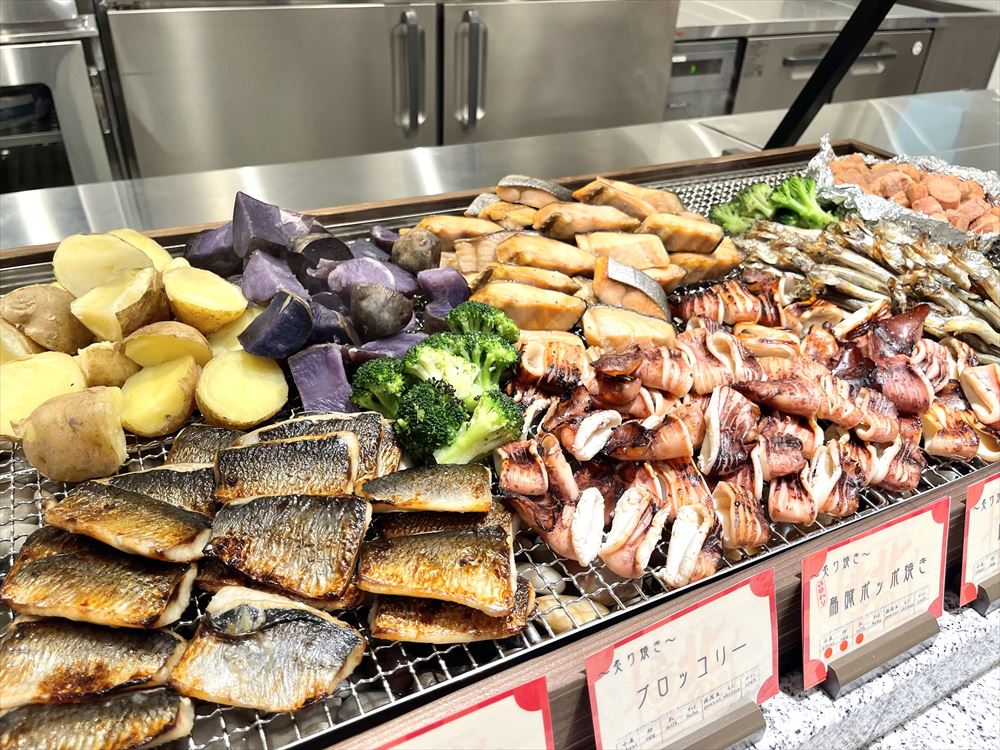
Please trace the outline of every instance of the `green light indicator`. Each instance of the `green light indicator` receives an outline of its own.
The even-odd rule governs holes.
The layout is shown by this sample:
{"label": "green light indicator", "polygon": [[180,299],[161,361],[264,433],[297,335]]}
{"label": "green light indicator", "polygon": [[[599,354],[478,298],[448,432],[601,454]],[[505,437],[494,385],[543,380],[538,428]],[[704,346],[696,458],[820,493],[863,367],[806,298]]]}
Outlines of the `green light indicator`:
{"label": "green light indicator", "polygon": [[696,74],[697,70],[697,68],[695,64],[691,64],[689,70],[690,74]]}

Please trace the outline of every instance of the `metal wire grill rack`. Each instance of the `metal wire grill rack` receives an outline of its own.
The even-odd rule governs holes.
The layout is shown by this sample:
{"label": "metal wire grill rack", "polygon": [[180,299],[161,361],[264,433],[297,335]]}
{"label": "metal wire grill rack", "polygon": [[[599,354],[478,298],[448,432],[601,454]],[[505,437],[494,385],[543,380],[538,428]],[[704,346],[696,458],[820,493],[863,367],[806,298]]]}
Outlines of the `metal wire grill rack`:
{"label": "metal wire grill rack", "polygon": [[[566,635],[630,616],[628,611],[650,600],[663,601],[675,595],[650,573],[665,562],[666,540],[658,544],[645,575],[638,579],[620,579],[598,562],[584,567],[556,556],[531,532],[521,532],[515,539],[515,560],[522,571],[533,571],[546,581],[537,596],[544,598],[525,633],[504,640],[440,646],[371,640],[362,663],[333,696],[293,714],[271,714],[198,702],[192,735],[175,743],[176,750],[265,750],[326,743],[347,737],[377,719],[431,694],[443,694],[459,684],[521,658],[543,645],[555,644]],[[69,487],[44,479],[12,445],[0,443],[0,573],[5,575],[25,538],[41,524],[41,506],[46,500],[63,496]],[[844,519],[820,519],[808,529],[786,524],[775,524],[771,541],[751,557],[742,551],[726,557],[714,578],[779,553],[836,527],[882,512],[906,497],[869,488],[864,492],[857,512]],[[650,185],[674,190],[691,210],[705,212],[717,202],[729,200],[739,189],[761,179],[773,184],[804,167],[804,163]],[[985,465],[978,460],[968,463],[930,458],[915,495],[933,492]],[[172,439],[146,440],[130,436],[128,471],[151,468],[163,462]],[[5,271],[1,290],[51,280],[51,265],[38,264]],[[191,636],[210,596],[198,593],[174,630],[185,636]],[[346,621],[366,633],[367,606],[339,615]],[[367,232],[369,223],[333,226],[339,236],[350,238]],[[413,224],[413,217],[401,216],[380,223],[391,227]],[[14,613],[0,604],[0,627],[10,621]]]}

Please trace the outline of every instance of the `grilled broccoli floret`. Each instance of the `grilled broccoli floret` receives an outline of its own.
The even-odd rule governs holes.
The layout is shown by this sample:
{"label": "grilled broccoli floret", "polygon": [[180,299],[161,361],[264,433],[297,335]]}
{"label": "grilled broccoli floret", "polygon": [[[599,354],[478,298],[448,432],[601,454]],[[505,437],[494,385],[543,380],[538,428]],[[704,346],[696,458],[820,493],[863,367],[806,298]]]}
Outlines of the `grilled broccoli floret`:
{"label": "grilled broccoli floret", "polygon": [[460,334],[448,332],[432,334],[421,342],[426,345],[446,351],[454,355],[469,359],[469,349],[466,336]]}
{"label": "grilled broccoli floret", "polygon": [[419,461],[428,461],[435,450],[451,444],[459,433],[468,417],[465,408],[456,397],[453,389],[444,381],[433,379],[411,385],[402,395],[396,415],[395,430],[401,446],[406,454]]}
{"label": "grilled broccoli floret", "polygon": [[404,371],[402,360],[384,357],[365,362],[357,369],[351,382],[352,391],[351,400],[359,406],[376,411],[390,419],[396,416],[400,398],[411,381]]}
{"label": "grilled broccoli floret", "polygon": [[775,214],[774,221],[778,223],[790,226],[799,226],[798,215],[795,213],[786,209],[779,209]]}
{"label": "grilled broccoli floret", "polygon": [[434,457],[439,464],[463,464],[481,459],[499,446],[518,438],[523,427],[524,417],[520,406],[509,397],[496,390],[492,390],[485,393],[478,403],[469,421],[458,433],[453,440],[433,452]]}
{"label": "grilled broccoli floret", "polygon": [[440,339],[436,342],[430,337],[408,349],[403,359],[404,372],[414,378],[423,381],[434,379],[443,380],[453,388],[458,399],[466,403],[471,408],[477,398],[481,395],[482,391],[478,383],[479,373],[478,367],[464,356],[455,353]]}
{"label": "grilled broccoli floret", "polygon": [[823,210],[818,201],[816,193],[816,184],[814,179],[797,175],[792,175],[784,180],[772,193],[770,199],[773,204],[779,207],[789,209],[798,215],[799,225],[808,228],[823,228],[836,221],[836,217]]}
{"label": "grilled broccoli floret", "polygon": [[513,367],[518,362],[518,352],[512,345],[497,335],[478,333],[461,337],[464,341],[468,358],[479,366],[479,384],[484,392],[498,388],[502,377],[506,371]]}
{"label": "grilled broccoli floret", "polygon": [[515,343],[520,335],[520,331],[515,322],[500,310],[484,303],[470,300],[459,305],[449,312],[445,320],[448,327],[452,332],[464,334],[475,333],[488,333],[497,335],[511,343]]}
{"label": "grilled broccoli floret", "polygon": [[734,202],[741,210],[742,216],[772,219],[775,212],[775,207],[769,200],[773,190],[767,183],[759,182],[748,187],[739,193]]}
{"label": "grilled broccoli floret", "polygon": [[730,202],[715,205],[710,210],[709,215],[712,222],[720,226],[729,234],[739,234],[749,229],[752,224],[752,220],[742,215],[741,210],[735,203]]}

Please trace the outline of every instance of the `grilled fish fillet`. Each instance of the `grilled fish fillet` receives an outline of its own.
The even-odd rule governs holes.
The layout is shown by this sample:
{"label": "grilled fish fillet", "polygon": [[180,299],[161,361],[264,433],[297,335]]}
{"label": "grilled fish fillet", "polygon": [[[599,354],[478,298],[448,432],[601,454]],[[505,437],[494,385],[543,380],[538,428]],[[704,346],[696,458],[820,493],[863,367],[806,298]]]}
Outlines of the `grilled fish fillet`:
{"label": "grilled fish fillet", "polygon": [[72,534],[52,526],[46,526],[34,532],[25,542],[0,588],[0,600],[23,614],[55,617],[120,627],[155,628],[176,621],[187,606],[196,571],[194,565],[173,564],[127,555],[82,536]]}
{"label": "grilled fish fillet", "polygon": [[586,302],[577,297],[515,282],[494,282],[486,284],[471,296],[472,300],[486,303],[501,310],[513,319],[521,329],[534,330],[570,330],[587,308]]}
{"label": "grilled fish fillet", "polygon": [[583,316],[583,325],[584,335],[589,346],[598,347],[607,351],[618,351],[634,345],[643,349],[672,344],[675,337],[674,327],[669,322],[624,309],[600,305],[589,307]]}
{"label": "grilled fish fillet", "polygon": [[607,180],[608,184],[619,190],[640,198],[651,205],[659,212],[677,214],[686,209],[676,194],[672,192],[635,185],[627,182],[612,180]]}
{"label": "grilled fish fillet", "polygon": [[641,270],[654,267],[665,267],[670,264],[670,260],[662,242],[657,235],[649,234],[630,234],[618,232],[595,232],[590,234],[581,234],[576,237],[577,244],[580,248],[597,256],[608,256]]}
{"label": "grilled fish fillet", "polygon": [[662,240],[667,251],[671,253],[712,253],[724,238],[723,228],[711,223],[671,214],[660,213],[647,216],[636,231],[656,235]]}
{"label": "grilled fish fillet", "polygon": [[505,229],[515,230],[530,226],[533,221],[536,210],[531,207],[502,201],[497,201],[483,208],[478,215],[478,218],[495,222]]}
{"label": "grilled fish fillet", "polygon": [[533,224],[533,228],[559,240],[570,240],[579,234],[601,231],[634,231],[640,226],[639,220],[609,205],[591,205],[580,203],[551,203],[542,208],[536,213]]}
{"label": "grilled fish fillet", "polygon": [[411,511],[487,512],[492,504],[490,469],[480,464],[463,465],[437,465],[407,469],[366,481],[361,486],[359,494],[371,501],[374,512]]}
{"label": "grilled fish fillet", "polygon": [[205,515],[170,504],[142,494],[108,484],[95,482],[84,482],[73,489],[63,501],[49,508],[43,515],[46,523],[96,539],[124,552],[171,562],[189,562],[200,558],[211,535],[210,519]]}
{"label": "grilled fish fillet", "polygon": [[264,442],[221,450],[216,463],[219,479],[215,497],[226,503],[257,496],[303,493],[335,496],[351,493],[358,473],[359,459],[359,444],[357,435],[352,432],[337,432],[327,435],[311,436]]}
{"label": "grilled fish fillet", "polygon": [[510,281],[573,295],[580,290],[581,286],[579,282],[562,272],[525,266],[521,266],[504,263],[491,263],[469,284],[474,292],[489,282],[502,281]]}
{"label": "grilled fish fillet", "polygon": [[161,688],[118,696],[100,702],[58,705],[26,705],[0,716],[0,747],[15,750],[125,750],[138,747],[151,748],[187,736],[193,727],[194,710],[190,700]]}
{"label": "grilled fish fillet", "polygon": [[171,464],[184,463],[214,463],[219,450],[230,445],[243,433],[232,429],[201,424],[193,424],[182,429],[175,438],[166,458],[166,463]]}
{"label": "grilled fish fillet", "polygon": [[519,580],[515,594],[515,605],[512,614],[502,617],[492,617],[474,609],[453,603],[410,597],[380,597],[370,613],[369,624],[373,637],[388,640],[440,644],[460,643],[507,638],[523,631],[534,609],[534,588],[523,580]]}
{"label": "grilled fish fillet", "polygon": [[212,597],[195,635],[172,674],[170,686],[184,695],[218,703],[275,712],[294,711],[333,693],[340,682],[348,677],[360,662],[365,648],[365,640],[359,632],[328,614],[287,598],[240,587],[226,587]]}
{"label": "grilled fish fillet", "polygon": [[359,588],[374,593],[444,600],[471,607],[494,617],[508,616],[514,609],[515,570],[510,539],[501,529],[490,528],[481,530],[449,531],[370,541],[362,545],[357,579]]}
{"label": "grilled fish fillet", "polygon": [[501,200],[525,205],[535,208],[540,208],[552,202],[572,200],[572,194],[567,188],[551,182],[523,175],[507,175],[498,182],[496,191],[497,195]]}
{"label": "grilled fish fillet", "polygon": [[595,180],[574,191],[573,196],[577,201],[593,205],[606,205],[611,206],[641,221],[647,216],[656,212],[656,207],[631,192],[622,190],[617,187],[609,180],[600,177]]}
{"label": "grilled fish fillet", "polygon": [[215,557],[207,557],[199,562],[195,585],[203,591],[215,593],[228,586],[234,586],[253,589],[293,599],[309,606],[329,612],[344,610],[358,605],[366,596],[364,592],[360,591],[352,581],[340,597],[329,599],[317,599],[301,597],[279,588],[258,582]]}
{"label": "grilled fish fillet", "polygon": [[0,711],[31,703],[60,703],[90,700],[118,690],[163,685],[181,655],[186,642],[168,630],[146,632],[129,631],[53,618],[17,618],[0,637]]}
{"label": "grilled fish fillet", "polygon": [[337,432],[352,432],[357,435],[359,451],[358,479],[377,476],[379,455],[383,432],[383,417],[376,412],[369,411],[350,414],[346,413],[313,414],[305,415],[262,427],[246,434],[236,440],[233,446],[244,446],[266,441],[283,440],[302,437],[327,435]]}
{"label": "grilled fish fillet", "polygon": [[493,222],[471,217],[446,215],[431,215],[420,220],[416,227],[428,230],[437,236],[441,242],[443,252],[451,251],[455,240],[479,236],[501,231],[502,227]]}
{"label": "grilled fish fillet", "polygon": [[142,471],[115,475],[98,481],[126,490],[143,494],[173,505],[211,517],[215,512],[217,504],[214,497],[215,488],[214,455],[211,463],[174,463]]}
{"label": "grilled fish fillet", "polygon": [[255,580],[281,588],[307,598],[330,599],[342,596],[353,576],[358,551],[370,521],[371,507],[364,499],[352,496],[336,497],[288,495],[256,498],[247,502],[222,507],[213,524],[212,555]]}
{"label": "grilled fish fillet", "polygon": [[505,530],[508,534],[512,533],[513,516],[501,502],[494,500],[488,513],[462,513],[427,511],[416,511],[405,513],[392,513],[379,515],[376,522],[380,537],[391,538],[444,531],[454,531],[495,527]]}
{"label": "grilled fish fillet", "polygon": [[521,233],[505,240],[496,246],[496,257],[499,262],[521,266],[525,266],[560,272],[570,276],[583,275],[588,276],[592,274],[595,260],[594,255],[572,245],[538,235]]}

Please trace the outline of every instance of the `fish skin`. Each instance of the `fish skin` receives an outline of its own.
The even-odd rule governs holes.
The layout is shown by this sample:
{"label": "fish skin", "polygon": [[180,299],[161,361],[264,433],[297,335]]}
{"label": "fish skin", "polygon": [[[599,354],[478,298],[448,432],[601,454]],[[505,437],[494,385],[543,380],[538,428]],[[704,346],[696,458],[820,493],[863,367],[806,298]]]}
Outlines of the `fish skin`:
{"label": "fish skin", "polygon": [[45,522],[71,532],[86,535],[124,552],[170,562],[189,562],[200,558],[211,534],[211,520],[206,516],[142,494],[108,484],[93,482],[84,482],[73,489],[63,501],[49,508],[44,514]]}
{"label": "fish skin", "polygon": [[359,447],[359,456],[358,479],[377,476],[379,455],[383,433],[383,417],[375,411],[348,413],[308,414],[259,428],[245,435],[236,441],[234,445],[243,446],[261,442],[283,440],[312,436],[328,435],[337,432],[352,432],[357,435]]}
{"label": "fish skin", "polygon": [[361,548],[357,580],[359,588],[372,593],[413,596],[449,601],[478,609],[492,616],[508,616],[513,610],[515,573],[510,537],[499,528],[439,532],[365,542]]}
{"label": "fish skin", "polygon": [[25,542],[0,588],[0,600],[21,613],[40,616],[56,616],[74,620],[121,627],[140,628],[161,627],[178,619],[188,603],[195,572],[195,565],[168,563],[124,554],[81,535],[75,535],[53,526],[45,526],[33,533]]}
{"label": "fish skin", "polygon": [[194,710],[190,700],[164,689],[159,689],[116,696],[99,702],[56,705],[25,705],[0,716],[0,747],[11,750],[127,750],[140,747],[148,748],[183,737],[190,733],[193,724]]}
{"label": "fish skin", "polygon": [[510,534],[512,527],[513,514],[499,501],[494,500],[489,511],[485,513],[460,513],[429,511],[416,511],[405,513],[380,514],[377,519],[377,527],[381,537],[391,538],[444,531],[456,531],[466,529],[483,529],[493,527],[501,528]]}
{"label": "fish skin", "polygon": [[398,443],[393,426],[389,421],[383,421],[382,428],[382,435],[379,447],[376,476],[381,476],[396,471],[402,458],[402,451]]}
{"label": "fish skin", "polygon": [[515,603],[513,612],[505,617],[492,617],[474,609],[453,603],[412,597],[383,596],[378,599],[369,616],[369,624],[373,637],[387,640],[439,644],[462,643],[507,638],[523,631],[534,609],[534,588],[520,578],[514,595]]}
{"label": "fish skin", "polygon": [[219,480],[215,497],[225,503],[252,497],[299,493],[337,496],[351,493],[357,476],[359,460],[359,443],[356,435],[351,432],[339,432],[326,435],[312,436],[265,442],[220,450],[216,465]]}
{"label": "fish skin", "polygon": [[217,558],[209,556],[199,562],[195,585],[202,590],[215,594],[224,587],[231,586],[253,589],[289,598],[315,608],[328,612],[345,610],[360,604],[367,595],[358,589],[352,581],[341,596],[333,599],[317,599],[301,597],[277,587],[258,582]]}
{"label": "fish skin", "polygon": [[359,494],[371,501],[374,512],[406,511],[414,510],[458,512],[487,512],[492,505],[491,474],[487,467],[480,464],[458,465],[452,464],[410,468],[365,481],[359,489]]}
{"label": "fish skin", "polygon": [[142,633],[53,618],[20,618],[12,623],[0,637],[0,682],[4,686],[0,694],[0,711],[31,703],[61,703],[91,700],[116,691],[164,684],[173,666],[180,657],[186,642],[170,631],[160,630]]}
{"label": "fish skin", "polygon": [[214,497],[215,487],[214,467],[212,463],[189,464],[173,463],[142,471],[119,474],[96,481],[134,492],[138,492],[175,506],[199,513],[210,517],[214,516],[217,505]]}
{"label": "fish skin", "polygon": [[567,202],[573,200],[572,192],[567,188],[552,182],[522,175],[507,175],[499,180],[496,191],[498,197],[505,201],[528,205],[536,209],[553,202],[560,201]]}
{"label": "fish skin", "polygon": [[247,502],[223,507],[214,521],[211,554],[254,580],[289,591],[302,597],[318,599],[334,599],[343,595],[354,574],[355,562],[371,516],[371,506],[362,498],[295,495],[258,497]]}
{"label": "fish skin", "polygon": [[340,682],[348,677],[361,660],[366,645],[364,637],[348,625],[326,613],[280,596],[237,587],[225,587],[213,597],[195,635],[172,674],[169,686],[184,695],[223,704],[276,712],[294,711],[333,693]]}
{"label": "fish skin", "polygon": [[166,457],[166,464],[186,463],[214,463],[219,450],[230,445],[244,433],[239,430],[202,424],[194,424],[186,427],[177,434]]}
{"label": "fish skin", "polygon": [[[560,202],[547,204],[536,213],[532,227],[557,240],[573,240],[576,235],[599,231],[636,231],[640,226],[640,221],[612,206],[606,205],[592,205],[581,203]],[[721,228],[719,232],[721,238]]]}

